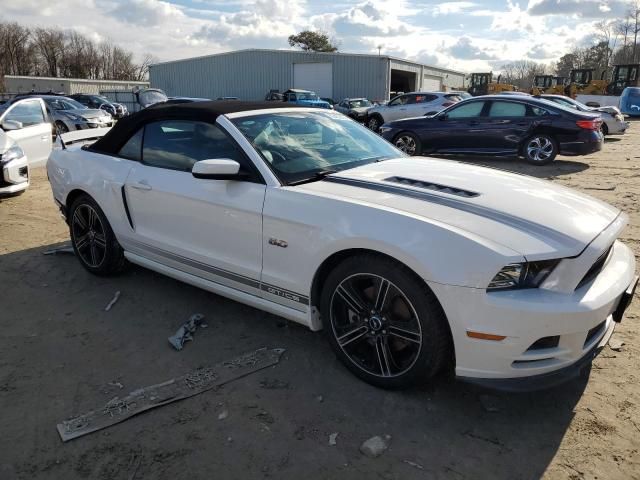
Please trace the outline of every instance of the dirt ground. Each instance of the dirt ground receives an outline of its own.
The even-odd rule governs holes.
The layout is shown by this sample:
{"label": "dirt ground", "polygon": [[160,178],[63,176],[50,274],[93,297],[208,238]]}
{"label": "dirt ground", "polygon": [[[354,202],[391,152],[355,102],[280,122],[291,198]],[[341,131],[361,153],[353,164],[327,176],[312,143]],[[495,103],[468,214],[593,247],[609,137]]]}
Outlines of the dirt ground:
{"label": "dirt ground", "polygon": [[[33,171],[33,184],[26,194],[0,201],[0,479],[248,479],[252,478],[513,479],[623,479],[640,478],[640,301],[638,297],[612,338],[626,343],[619,352],[605,347],[586,377],[550,391],[515,395],[484,391],[447,378],[418,390],[398,392],[381,391],[357,380],[337,361],[322,335],[275,317],[137,267],[120,276],[106,279],[90,276],[72,255],[43,256],[45,250],[68,241],[68,232],[53,203],[44,169]],[[56,430],[57,422],[99,407],[112,398],[143,386],[159,383],[201,366],[211,365],[263,346],[287,348],[280,364],[209,392],[144,413],[115,426],[63,444]],[[630,224],[622,238],[640,256],[640,123],[634,123],[626,136],[608,140],[600,153],[588,157],[560,159],[548,167],[531,167],[516,160],[475,159],[470,161],[538,176],[573,187],[620,207],[630,215]],[[181,353],[171,349],[166,338],[195,311],[205,314],[209,323]],[[392,435],[389,449],[380,457],[372,460],[359,453],[359,445],[372,435]],[[110,312],[103,310],[118,289],[122,296]],[[337,432],[336,446],[329,446],[329,435]],[[484,394],[498,409],[483,406]],[[229,417],[217,419],[225,409]]]}

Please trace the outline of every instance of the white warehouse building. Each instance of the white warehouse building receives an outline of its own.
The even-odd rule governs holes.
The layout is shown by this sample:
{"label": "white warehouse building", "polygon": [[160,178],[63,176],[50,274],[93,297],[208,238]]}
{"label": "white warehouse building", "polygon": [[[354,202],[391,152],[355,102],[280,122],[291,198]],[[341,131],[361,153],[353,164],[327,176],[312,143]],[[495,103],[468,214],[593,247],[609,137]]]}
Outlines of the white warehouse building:
{"label": "white warehouse building", "polygon": [[238,97],[243,100],[263,100],[269,91],[276,90],[282,92],[290,88],[313,90],[321,97],[339,100],[349,97],[366,97],[372,100],[388,100],[393,92],[438,91],[444,89],[460,89],[464,87],[465,73],[383,55],[336,53],[325,53],[285,50],[248,49],[155,64],[150,67],[149,76],[152,87],[162,89],[170,96],[202,97],[214,99],[220,97]]}

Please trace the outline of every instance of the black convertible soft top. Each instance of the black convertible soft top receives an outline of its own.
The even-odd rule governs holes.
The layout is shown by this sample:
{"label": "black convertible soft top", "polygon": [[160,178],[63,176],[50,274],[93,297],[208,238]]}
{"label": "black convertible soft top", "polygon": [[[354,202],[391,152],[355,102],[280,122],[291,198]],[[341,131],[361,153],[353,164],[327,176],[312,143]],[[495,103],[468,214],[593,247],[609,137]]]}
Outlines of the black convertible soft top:
{"label": "black convertible soft top", "polygon": [[107,134],[91,145],[88,149],[99,153],[116,154],[131,136],[147,123],[163,120],[185,120],[202,121],[213,123],[219,115],[238,112],[279,108],[285,108],[298,107],[294,104],[262,101],[258,102],[238,101],[204,101],[173,104],[156,104],[121,119],[116,124]]}

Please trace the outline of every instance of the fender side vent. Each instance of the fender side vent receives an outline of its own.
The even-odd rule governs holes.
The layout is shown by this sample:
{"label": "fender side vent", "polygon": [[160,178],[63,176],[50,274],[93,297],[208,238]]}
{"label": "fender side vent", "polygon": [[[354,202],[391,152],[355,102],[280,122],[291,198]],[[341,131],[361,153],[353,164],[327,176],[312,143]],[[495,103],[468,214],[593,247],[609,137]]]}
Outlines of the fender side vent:
{"label": "fender side vent", "polygon": [[427,182],[403,177],[394,176],[385,179],[385,181],[410,186],[416,188],[454,195],[466,198],[471,198],[479,196],[479,193],[439,184],[431,182]]}

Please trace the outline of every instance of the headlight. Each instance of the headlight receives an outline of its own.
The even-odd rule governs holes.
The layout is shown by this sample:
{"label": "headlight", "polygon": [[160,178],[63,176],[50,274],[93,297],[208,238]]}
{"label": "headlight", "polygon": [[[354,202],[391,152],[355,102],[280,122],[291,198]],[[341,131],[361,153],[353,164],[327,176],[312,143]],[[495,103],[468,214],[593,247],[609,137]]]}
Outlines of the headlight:
{"label": "headlight", "polygon": [[537,288],[547,277],[554,269],[560,260],[549,260],[533,262],[517,263],[507,265],[500,270],[494,277],[487,287],[488,291],[512,289],[516,289]]}
{"label": "headlight", "polygon": [[13,160],[21,158],[25,155],[23,151],[19,145],[15,144],[10,147],[5,153],[0,156],[0,163],[5,164]]}

